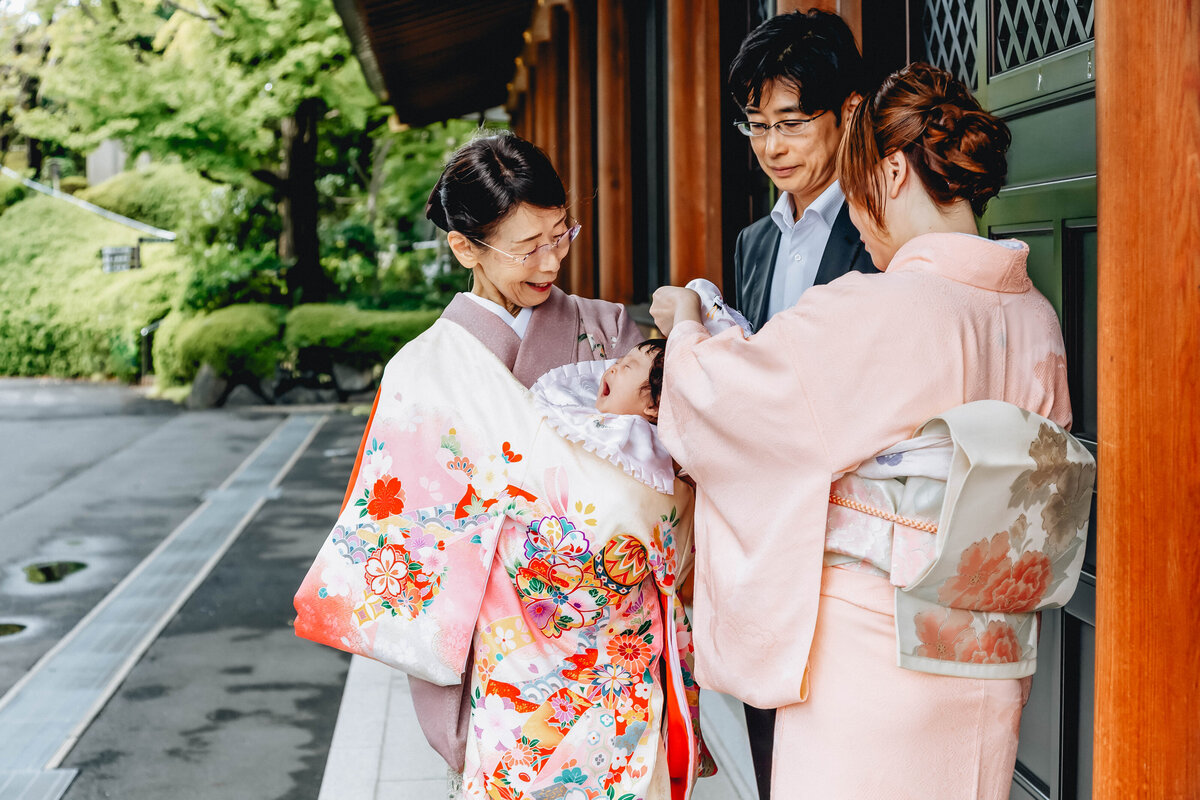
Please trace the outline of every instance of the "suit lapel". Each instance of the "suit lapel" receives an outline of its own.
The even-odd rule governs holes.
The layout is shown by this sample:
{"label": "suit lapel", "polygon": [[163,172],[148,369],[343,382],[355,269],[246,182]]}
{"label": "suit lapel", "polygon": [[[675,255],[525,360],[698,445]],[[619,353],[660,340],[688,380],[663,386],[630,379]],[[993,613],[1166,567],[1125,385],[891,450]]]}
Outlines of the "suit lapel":
{"label": "suit lapel", "polygon": [[746,261],[747,267],[745,279],[747,286],[761,287],[761,290],[747,295],[747,308],[742,310],[744,315],[750,320],[755,330],[760,329],[767,320],[771,290],[781,238],[781,233],[778,226],[768,218],[768,224],[763,227],[763,233],[750,243]]}
{"label": "suit lapel", "polygon": [[856,263],[864,250],[859,233],[850,220],[848,203],[843,202],[831,230],[829,239],[823,254],[814,283],[815,286],[829,283],[848,272],[859,267]]}

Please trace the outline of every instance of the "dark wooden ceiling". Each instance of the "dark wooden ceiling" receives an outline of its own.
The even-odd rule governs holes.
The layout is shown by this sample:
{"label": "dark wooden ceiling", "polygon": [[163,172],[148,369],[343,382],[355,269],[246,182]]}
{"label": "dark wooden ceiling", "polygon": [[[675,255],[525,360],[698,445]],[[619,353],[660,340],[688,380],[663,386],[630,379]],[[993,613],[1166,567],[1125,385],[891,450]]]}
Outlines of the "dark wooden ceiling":
{"label": "dark wooden ceiling", "polygon": [[524,47],[523,33],[529,25],[537,0],[334,0],[372,88],[393,106],[401,123],[420,125],[486,110],[507,101],[507,86],[515,73],[515,60]]}

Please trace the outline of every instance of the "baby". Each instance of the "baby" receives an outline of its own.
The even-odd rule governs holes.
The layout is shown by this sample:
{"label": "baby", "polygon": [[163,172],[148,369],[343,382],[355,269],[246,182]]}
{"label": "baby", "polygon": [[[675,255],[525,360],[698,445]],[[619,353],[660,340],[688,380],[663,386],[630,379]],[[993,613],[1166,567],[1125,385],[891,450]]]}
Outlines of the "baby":
{"label": "baby", "polygon": [[656,425],[658,416],[658,404],[661,392],[666,339],[649,339],[639,344],[603,372],[595,401],[595,408],[602,413],[618,415],[630,414],[639,416]]}
{"label": "baby", "polygon": [[531,387],[533,400],[551,427],[561,435],[619,466],[629,475],[665,494],[672,494],[675,476],[672,460],[659,440],[655,426],[663,372],[664,340],[647,340],[619,359],[568,364],[549,371]]}
{"label": "baby", "polygon": [[[566,438],[621,467],[626,473],[666,494],[673,494],[675,467],[670,455],[659,441],[656,426],[662,385],[666,340],[650,339],[640,344],[616,361],[595,361],[564,365],[548,372],[531,387],[535,403],[544,414],[549,425]],[[727,307],[715,286],[708,281],[696,280],[687,285],[700,295],[705,311],[705,326],[715,334],[729,327],[741,327],[743,335],[749,336],[750,327],[737,311]]]}

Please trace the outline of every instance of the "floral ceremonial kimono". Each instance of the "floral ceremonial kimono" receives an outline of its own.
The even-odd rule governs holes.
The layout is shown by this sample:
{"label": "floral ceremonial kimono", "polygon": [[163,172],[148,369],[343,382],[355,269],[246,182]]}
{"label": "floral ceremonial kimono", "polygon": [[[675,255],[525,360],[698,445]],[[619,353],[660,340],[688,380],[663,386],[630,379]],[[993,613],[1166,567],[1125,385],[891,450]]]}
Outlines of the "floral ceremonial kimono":
{"label": "floral ceremonial kimono", "polygon": [[[629,477],[620,469],[562,438],[546,423],[515,373],[535,371],[550,358],[525,354],[525,345],[503,349],[504,331],[493,326],[485,337],[456,322],[474,312],[452,306],[441,320],[402,350],[387,367],[345,508],[296,597],[299,635],[376,658],[433,683],[454,685],[466,674],[464,793],[468,798],[683,798],[689,792],[699,758],[694,702],[698,693],[688,668],[690,634],[674,589],[683,558],[690,550],[690,489],[681,483],[667,496]],[[564,352],[603,353],[604,340],[575,333]],[[626,345],[619,334],[603,331],[609,344]],[[524,340],[537,335],[538,310]]]}
{"label": "floral ceremonial kimono", "polygon": [[[622,356],[643,339],[641,332],[621,305],[567,294],[552,286],[550,295],[543,303],[533,309],[525,335],[520,338],[510,325],[465,294],[456,295],[440,317],[465,329],[509,369],[521,384],[529,387],[548,370],[567,364]],[[409,684],[417,718],[430,745],[445,759],[452,770],[460,771],[463,767],[470,705],[467,698],[468,684],[444,686],[410,675]],[[350,502],[363,454],[368,448],[368,424],[344,503]]]}
{"label": "floral ceremonial kimono", "polygon": [[866,798],[1007,798],[1021,708],[1018,680],[932,676],[897,667],[894,588],[887,578],[824,565],[831,482],[870,457],[911,436],[926,420],[973,400],[1000,399],[1069,427],[1070,417],[1062,336],[1054,310],[1032,286],[1025,269],[1026,246],[962,234],[925,234],[903,245],[883,275],[850,274],[812,290],[747,340],[733,330],[711,338],[699,324],[685,322],[672,332],[667,348],[659,430],[674,458],[697,480],[694,616],[697,680],[761,708],[777,708],[772,785],[776,797]]}

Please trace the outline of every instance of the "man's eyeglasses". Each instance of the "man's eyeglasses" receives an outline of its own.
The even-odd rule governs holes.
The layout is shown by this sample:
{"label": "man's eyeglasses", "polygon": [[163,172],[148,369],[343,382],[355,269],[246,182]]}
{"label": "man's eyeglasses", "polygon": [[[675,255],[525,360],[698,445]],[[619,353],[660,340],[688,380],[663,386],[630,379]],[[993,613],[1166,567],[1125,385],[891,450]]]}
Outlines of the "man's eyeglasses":
{"label": "man's eyeglasses", "polygon": [[803,134],[810,123],[827,113],[827,109],[810,118],[790,119],[782,120],[773,124],[743,120],[734,122],[734,126],[744,135],[748,137],[756,138],[765,136],[770,130],[775,129],[784,136],[797,136]]}
{"label": "man's eyeglasses", "polygon": [[563,233],[552,238],[551,242],[544,244],[525,254],[511,254],[497,248],[482,241],[477,240],[473,241],[507,257],[512,263],[517,265],[524,264],[530,259],[547,251],[552,251],[565,253],[578,235],[581,229],[581,223],[575,223]]}

